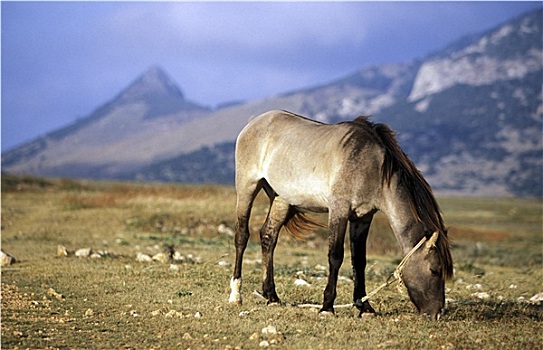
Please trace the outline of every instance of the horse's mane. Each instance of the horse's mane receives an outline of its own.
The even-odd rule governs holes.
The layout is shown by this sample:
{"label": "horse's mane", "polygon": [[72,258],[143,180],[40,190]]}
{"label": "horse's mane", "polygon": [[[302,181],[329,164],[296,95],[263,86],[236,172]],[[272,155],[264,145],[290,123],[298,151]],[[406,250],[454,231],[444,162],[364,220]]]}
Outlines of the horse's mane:
{"label": "horse's mane", "polygon": [[361,126],[364,126],[373,133],[385,149],[385,155],[381,170],[382,181],[382,185],[390,186],[393,175],[397,173],[399,184],[403,184],[408,191],[408,199],[413,216],[426,227],[426,229],[432,233],[438,231],[440,236],[436,243],[437,249],[442,259],[444,269],[443,273],[446,278],[452,277],[453,271],[452,257],[450,253],[447,231],[444,225],[439,206],[428,183],[423,177],[414,164],[403,151],[400,147],[396,139],[395,134],[387,125],[379,123],[372,123],[366,116],[362,116],[355,119],[354,123]]}

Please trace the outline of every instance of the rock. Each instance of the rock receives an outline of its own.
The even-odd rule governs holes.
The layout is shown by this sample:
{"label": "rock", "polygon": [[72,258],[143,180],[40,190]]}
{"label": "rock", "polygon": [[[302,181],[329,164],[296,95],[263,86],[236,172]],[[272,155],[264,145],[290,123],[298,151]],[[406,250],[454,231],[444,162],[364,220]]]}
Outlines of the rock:
{"label": "rock", "polygon": [[90,256],[92,252],[91,248],[82,248],[77,250],[76,249],[75,256],[82,258]]}
{"label": "rock", "polygon": [[299,278],[295,280],[294,284],[297,286],[310,286],[310,284],[306,281],[300,278]]}
{"label": "rock", "polygon": [[277,334],[277,330],[276,330],[275,326],[269,325],[266,327],[262,328],[262,334],[267,335],[273,335]]}
{"label": "rock", "polygon": [[259,343],[259,347],[269,347],[270,345],[268,341],[266,340],[264,340]]}
{"label": "rock", "polygon": [[152,258],[153,261],[157,261],[163,263],[167,263],[169,260],[169,258],[167,254],[160,252],[162,253],[159,253],[155,254]]}
{"label": "rock", "polygon": [[172,256],[172,259],[176,262],[183,262],[185,261],[185,257],[180,253],[177,251],[175,251]]}
{"label": "rock", "polygon": [[225,261],[222,260],[217,263],[219,266],[226,267],[230,267],[233,265],[229,262]]}
{"label": "rock", "polygon": [[197,312],[194,314],[194,318],[199,319],[203,317],[203,314],[201,312]]}
{"label": "rock", "polygon": [[160,310],[155,310],[151,312],[151,315],[154,317],[160,315],[162,311]]}
{"label": "rock", "polygon": [[169,312],[165,314],[165,317],[169,318],[178,317],[183,317],[183,315],[182,313],[175,310],[170,310]]}
{"label": "rock", "polygon": [[234,237],[235,235],[235,234],[234,230],[230,228],[223,223],[222,223],[218,226],[217,230],[219,234],[222,234],[230,237]]}
{"label": "rock", "polygon": [[85,317],[90,317],[94,316],[94,312],[93,310],[89,308],[89,310],[88,308],[85,312]]}
{"label": "rock", "polygon": [[539,305],[543,302],[543,292],[539,292],[541,293],[536,294],[529,299],[530,303],[534,304]]}
{"label": "rock", "polygon": [[7,253],[2,250],[0,250],[0,266],[8,266],[14,264],[17,260],[11,255]]}
{"label": "rock", "polygon": [[47,292],[47,294],[54,297],[59,300],[62,300],[66,297],[60,293],[56,292],[53,288],[49,288]]}
{"label": "rock", "polygon": [[57,256],[61,257],[65,257],[69,255],[68,251],[67,251],[66,247],[62,246],[63,245],[58,245],[57,248]]}
{"label": "rock", "polygon": [[488,293],[484,292],[475,292],[477,293],[473,293],[470,295],[480,299],[486,299],[490,298],[490,295]]}
{"label": "rock", "polygon": [[182,337],[183,340],[191,340],[194,338],[188,333],[184,333],[184,335]]}
{"label": "rock", "polygon": [[136,261],[141,262],[151,262],[152,260],[152,259],[149,255],[139,252],[138,252],[136,257]]}

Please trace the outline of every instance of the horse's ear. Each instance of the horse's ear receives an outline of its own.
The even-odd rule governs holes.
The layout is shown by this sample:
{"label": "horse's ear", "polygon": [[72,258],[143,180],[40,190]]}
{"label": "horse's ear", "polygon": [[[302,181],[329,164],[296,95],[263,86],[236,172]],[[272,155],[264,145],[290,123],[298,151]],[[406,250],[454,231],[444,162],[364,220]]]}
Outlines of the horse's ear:
{"label": "horse's ear", "polygon": [[432,235],[427,241],[426,243],[426,247],[429,249],[435,248],[436,247],[436,243],[439,236],[439,231],[435,231]]}

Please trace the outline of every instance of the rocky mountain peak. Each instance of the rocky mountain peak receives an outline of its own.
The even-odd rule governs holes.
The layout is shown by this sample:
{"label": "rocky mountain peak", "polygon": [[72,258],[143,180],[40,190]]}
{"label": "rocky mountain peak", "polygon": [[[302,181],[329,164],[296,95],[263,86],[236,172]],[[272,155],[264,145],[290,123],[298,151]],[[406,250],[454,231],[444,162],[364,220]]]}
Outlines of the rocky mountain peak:
{"label": "rocky mountain peak", "polygon": [[437,55],[424,62],[419,71],[408,99],[410,101],[416,101],[445,90],[459,84],[478,86],[490,85],[499,80],[505,80],[520,79],[530,74],[541,70],[543,65],[543,56],[541,48],[542,19],[543,11],[536,11],[527,15],[502,25],[461,46],[458,42],[452,45],[453,49],[449,48],[444,50],[442,55]]}
{"label": "rocky mountain peak", "polygon": [[181,90],[177,85],[160,66],[152,66],[127,87],[119,96],[119,100],[125,102],[132,102],[140,100],[147,101],[152,100],[158,97],[170,97],[184,100],[184,96]]}

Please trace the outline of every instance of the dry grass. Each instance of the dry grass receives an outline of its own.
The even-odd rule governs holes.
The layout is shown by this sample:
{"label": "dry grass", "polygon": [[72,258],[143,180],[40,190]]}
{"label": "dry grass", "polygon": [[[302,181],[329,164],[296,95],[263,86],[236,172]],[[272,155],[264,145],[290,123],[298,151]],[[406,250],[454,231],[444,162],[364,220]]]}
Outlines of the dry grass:
{"label": "dry grass", "polygon": [[[222,186],[154,185],[3,177],[2,182],[2,248],[20,260],[17,264],[2,269],[2,348],[46,348],[227,349],[231,348],[256,349],[265,341],[273,348],[312,349],[393,348],[454,349],[541,348],[543,341],[540,333],[543,308],[528,301],[532,296],[542,291],[542,206],[540,200],[440,198],[453,243],[453,253],[456,263],[456,277],[448,283],[448,310],[442,322],[429,322],[418,317],[405,292],[391,287],[379,293],[372,302],[378,313],[377,317],[360,319],[354,309],[338,309],[336,317],[319,317],[315,311],[292,306],[303,303],[320,303],[326,279],[326,234],[323,229],[301,242],[282,234],[276,253],[276,288],[286,305],[270,308],[250,291],[261,288],[260,249],[255,233],[248,247],[244,267],[244,306],[226,304],[234,254],[232,238],[217,232],[218,225],[234,228],[234,188]],[[379,215],[373,224],[369,242],[368,288],[374,288],[386,278],[400,258],[395,240],[384,217]],[[172,246],[189,259],[181,263],[137,262],[135,258],[138,252],[152,255]],[[339,281],[337,304],[351,303],[350,258],[347,253]],[[59,243],[72,251],[85,246],[108,253],[98,259],[55,256]],[[265,218],[267,201],[259,197],[251,224],[254,232]],[[293,283],[298,276],[303,276],[311,286],[300,287]],[[280,334],[263,334],[261,329],[272,324]]]}

